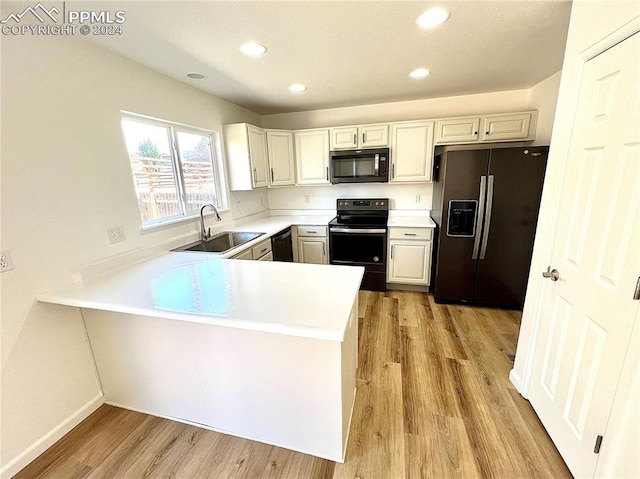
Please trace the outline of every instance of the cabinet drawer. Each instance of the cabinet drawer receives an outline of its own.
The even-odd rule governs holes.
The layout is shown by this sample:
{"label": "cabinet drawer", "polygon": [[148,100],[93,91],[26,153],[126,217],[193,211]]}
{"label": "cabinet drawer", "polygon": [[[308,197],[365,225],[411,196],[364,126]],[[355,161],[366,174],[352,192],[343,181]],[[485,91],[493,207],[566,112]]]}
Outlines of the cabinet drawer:
{"label": "cabinet drawer", "polygon": [[269,239],[257,245],[252,248],[252,255],[254,260],[256,260],[260,258],[266,254],[271,251],[271,243],[270,239]]}
{"label": "cabinet drawer", "polygon": [[252,251],[251,249],[247,249],[241,253],[235,255],[230,259],[249,260],[253,260],[253,256]]}
{"label": "cabinet drawer", "polygon": [[299,237],[327,237],[327,226],[297,226],[297,232]]}
{"label": "cabinet drawer", "polygon": [[389,235],[390,239],[402,239],[431,240],[433,233],[433,228],[400,228],[394,227],[389,229]]}

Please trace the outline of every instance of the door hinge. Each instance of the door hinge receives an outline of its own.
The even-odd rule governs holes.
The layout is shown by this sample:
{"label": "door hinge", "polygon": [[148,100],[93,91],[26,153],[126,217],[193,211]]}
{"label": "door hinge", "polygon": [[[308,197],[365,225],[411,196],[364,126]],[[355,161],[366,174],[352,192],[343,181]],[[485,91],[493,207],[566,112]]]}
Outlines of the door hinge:
{"label": "door hinge", "polygon": [[602,443],[603,437],[602,435],[598,435],[596,439],[596,441],[594,449],[594,453],[597,454],[600,452],[601,445]]}

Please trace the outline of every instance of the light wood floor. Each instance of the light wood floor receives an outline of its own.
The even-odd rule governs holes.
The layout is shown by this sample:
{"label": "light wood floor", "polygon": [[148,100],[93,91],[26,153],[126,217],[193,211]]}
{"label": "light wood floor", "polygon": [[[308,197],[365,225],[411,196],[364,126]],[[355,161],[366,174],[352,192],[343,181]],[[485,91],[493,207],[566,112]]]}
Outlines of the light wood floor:
{"label": "light wood floor", "polygon": [[17,475],[16,479],[51,478],[361,478],[399,479],[404,478],[567,478],[571,476],[528,402],[517,393],[507,378],[512,365],[508,355],[515,352],[520,314],[516,312],[434,304],[431,294],[400,292],[379,293],[361,292],[359,362],[356,403],[345,464],[339,464],[279,448],[108,406],[102,407]]}

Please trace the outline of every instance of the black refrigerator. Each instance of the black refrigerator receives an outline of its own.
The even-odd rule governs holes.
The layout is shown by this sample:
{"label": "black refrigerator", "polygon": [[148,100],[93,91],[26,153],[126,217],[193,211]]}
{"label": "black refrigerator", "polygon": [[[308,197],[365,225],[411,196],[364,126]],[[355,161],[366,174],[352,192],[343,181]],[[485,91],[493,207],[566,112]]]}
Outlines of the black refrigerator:
{"label": "black refrigerator", "polygon": [[522,309],[533,247],[549,147],[517,147],[504,145],[481,148],[475,147],[447,147],[436,150],[434,166],[434,195],[432,215],[438,226],[438,240],[434,249],[433,274],[435,280],[434,295],[436,302],[465,303],[516,309]]}

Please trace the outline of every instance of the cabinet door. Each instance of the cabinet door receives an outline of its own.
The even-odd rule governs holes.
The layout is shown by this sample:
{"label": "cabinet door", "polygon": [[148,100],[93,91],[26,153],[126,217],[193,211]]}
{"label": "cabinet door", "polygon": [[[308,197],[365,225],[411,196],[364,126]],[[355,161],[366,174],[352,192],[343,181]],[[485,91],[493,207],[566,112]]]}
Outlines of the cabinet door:
{"label": "cabinet door", "polygon": [[324,238],[298,237],[298,258],[299,262],[303,263],[324,264],[328,264],[327,239]]}
{"label": "cabinet door", "polygon": [[274,253],[270,252],[259,258],[259,261],[273,261],[273,254]]}
{"label": "cabinet door", "polygon": [[471,117],[467,118],[458,118],[436,121],[436,136],[435,143],[438,144],[465,143],[478,141],[479,135],[479,125],[480,121],[479,117]]}
{"label": "cabinet door", "polygon": [[388,142],[389,124],[384,124],[382,125],[365,125],[360,127],[359,138],[361,147],[384,147],[388,146]]}
{"label": "cabinet door", "polygon": [[314,130],[300,131],[295,133],[295,144],[297,171],[297,183],[302,185],[307,184],[329,184],[329,129],[322,129],[320,130]]}
{"label": "cabinet door", "polygon": [[269,170],[269,182],[270,186],[295,185],[294,153],[293,146],[293,133],[284,131],[272,131],[266,130]]}
{"label": "cabinet door", "polygon": [[252,178],[253,188],[264,187],[268,185],[267,168],[266,136],[263,129],[250,125],[247,126],[248,132],[249,148]]}
{"label": "cabinet door", "polygon": [[487,116],[483,118],[482,141],[503,141],[521,139],[529,139],[531,119],[531,113],[516,113],[518,114],[498,115]]}
{"label": "cabinet door", "polygon": [[432,178],[432,170],[434,149],[433,138],[434,121],[429,121],[412,122],[392,124],[391,178],[389,182],[430,182]]}
{"label": "cabinet door", "polygon": [[232,257],[231,259],[248,260],[253,260],[252,248],[248,248],[248,249]]}
{"label": "cabinet door", "polygon": [[331,128],[330,132],[331,134],[331,150],[348,149],[353,149],[358,147],[358,127],[353,127]]}
{"label": "cabinet door", "polygon": [[389,251],[388,273],[387,282],[392,283],[396,283],[430,285],[430,268],[431,242],[405,241],[391,241]]}

